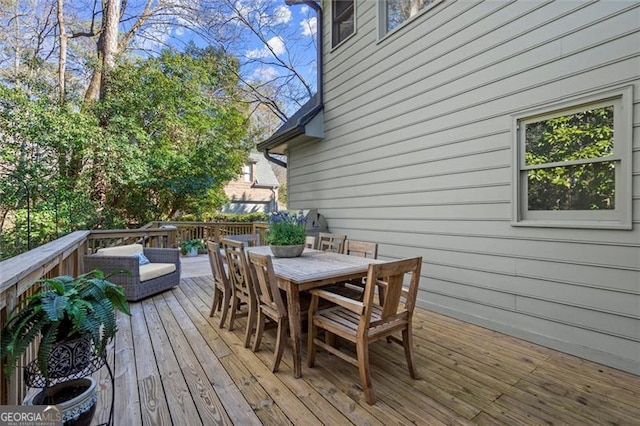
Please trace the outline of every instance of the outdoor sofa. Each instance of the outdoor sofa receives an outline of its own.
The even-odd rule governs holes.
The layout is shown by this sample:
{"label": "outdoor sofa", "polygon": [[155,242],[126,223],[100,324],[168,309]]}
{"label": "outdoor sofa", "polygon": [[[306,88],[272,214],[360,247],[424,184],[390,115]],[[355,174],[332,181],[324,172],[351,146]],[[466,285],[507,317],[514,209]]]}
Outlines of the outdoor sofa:
{"label": "outdoor sofa", "polygon": [[[123,286],[126,298],[130,301],[136,301],[169,289],[179,284],[180,280],[181,268],[179,249],[161,248],[147,248],[139,244],[126,245],[99,249],[95,254],[84,256],[84,267],[86,272],[95,269],[102,270],[111,282]],[[131,273],[124,273],[120,271],[128,271]]]}

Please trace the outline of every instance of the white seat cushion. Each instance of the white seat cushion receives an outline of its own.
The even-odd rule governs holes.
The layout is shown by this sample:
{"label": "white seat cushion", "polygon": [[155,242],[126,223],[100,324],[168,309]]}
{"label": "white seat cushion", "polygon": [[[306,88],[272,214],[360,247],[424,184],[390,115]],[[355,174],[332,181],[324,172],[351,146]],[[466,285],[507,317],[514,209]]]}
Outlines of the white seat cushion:
{"label": "white seat cushion", "polygon": [[137,253],[143,252],[143,246],[140,244],[130,244],[132,245],[127,245],[105,248],[99,249],[96,253],[96,255],[109,256],[131,256]]}
{"label": "white seat cushion", "polygon": [[141,265],[139,266],[140,278],[140,282],[142,282],[165,275],[174,272],[176,269],[176,265],[172,263],[148,263],[150,264]]}

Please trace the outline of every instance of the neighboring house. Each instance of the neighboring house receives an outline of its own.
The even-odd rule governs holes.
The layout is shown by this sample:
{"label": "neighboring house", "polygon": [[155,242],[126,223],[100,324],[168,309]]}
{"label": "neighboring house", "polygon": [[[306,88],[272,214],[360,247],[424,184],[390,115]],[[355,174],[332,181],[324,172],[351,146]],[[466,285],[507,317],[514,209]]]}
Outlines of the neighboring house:
{"label": "neighboring house", "polygon": [[[341,1],[322,1],[324,23],[320,35],[323,69],[320,96],[305,107],[313,113],[288,124],[289,136],[276,135],[257,146],[262,152],[287,154],[289,209],[314,208],[325,216],[330,229],[354,239],[378,242],[381,259],[423,256],[419,306],[638,374],[640,364],[640,2],[444,1],[423,4],[419,0]],[[323,130],[307,134],[305,126],[322,116]],[[399,10],[399,3],[415,6]]]}
{"label": "neighboring house", "polygon": [[242,173],[237,179],[227,184],[224,189],[226,195],[229,197],[230,201],[221,211],[229,213],[269,212],[278,210],[277,204],[279,183],[275,175],[271,165],[262,154],[252,152],[249,156],[249,162],[243,166]]}

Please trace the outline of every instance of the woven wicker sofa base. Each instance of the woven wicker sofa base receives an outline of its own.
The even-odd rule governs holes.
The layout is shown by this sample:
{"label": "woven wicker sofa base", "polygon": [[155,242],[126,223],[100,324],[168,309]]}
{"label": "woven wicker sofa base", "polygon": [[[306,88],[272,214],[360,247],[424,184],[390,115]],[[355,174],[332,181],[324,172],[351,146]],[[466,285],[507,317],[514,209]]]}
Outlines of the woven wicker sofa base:
{"label": "woven wicker sofa base", "polygon": [[174,287],[179,284],[180,276],[178,271],[173,272],[173,273],[138,283],[119,283],[114,279],[110,280],[115,283],[123,286],[127,300],[130,301],[137,301],[150,296],[167,290]]}

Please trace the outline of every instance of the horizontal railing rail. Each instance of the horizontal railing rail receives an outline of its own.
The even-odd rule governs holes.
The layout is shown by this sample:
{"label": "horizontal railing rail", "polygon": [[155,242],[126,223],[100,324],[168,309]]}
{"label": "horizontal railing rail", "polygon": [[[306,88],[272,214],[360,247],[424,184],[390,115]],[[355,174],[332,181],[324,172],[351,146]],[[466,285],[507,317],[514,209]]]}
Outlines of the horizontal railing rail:
{"label": "horizontal railing rail", "polygon": [[208,240],[218,242],[225,237],[230,235],[251,234],[259,233],[263,239],[268,226],[265,222],[209,222],[187,221],[159,221],[146,225],[152,228],[175,227],[177,231],[176,242],[177,246],[183,241],[195,239]]}

